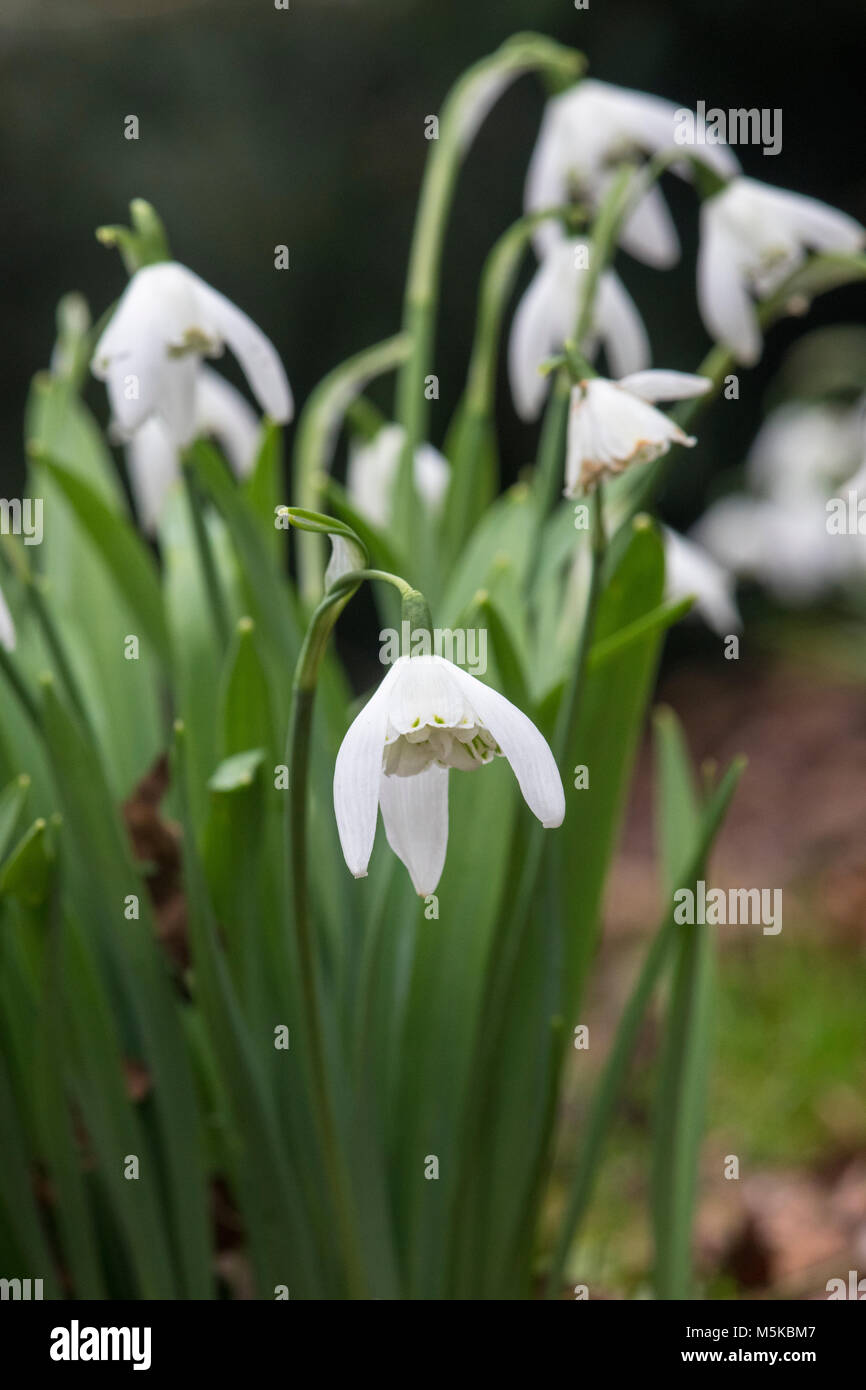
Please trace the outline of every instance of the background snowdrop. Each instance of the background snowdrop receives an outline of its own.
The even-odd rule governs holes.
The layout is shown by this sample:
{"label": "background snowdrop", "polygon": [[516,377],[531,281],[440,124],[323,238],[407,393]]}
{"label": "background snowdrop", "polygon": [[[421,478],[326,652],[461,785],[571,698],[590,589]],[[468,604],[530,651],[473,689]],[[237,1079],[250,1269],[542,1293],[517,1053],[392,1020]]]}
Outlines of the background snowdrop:
{"label": "background snowdrop", "polygon": [[740,631],[743,624],[734,597],[735,578],[732,572],[719,563],[706,549],[669,528],[664,526],[666,578],[666,597],[674,601],[690,596],[695,597],[695,611],[721,637]]}
{"label": "background snowdrop", "polygon": [[709,334],[726,345],[741,362],[749,366],[759,359],[763,342],[752,298],[765,299],[805,260],[806,250],[856,252],[866,244],[866,232],[854,219],[813,198],[780,190],[751,179],[737,176],[720,192],[704,201],[701,208],[701,237],[697,270],[698,303]]}
{"label": "background snowdrop", "polygon": [[[361,516],[380,527],[386,527],[391,519],[392,500],[405,438],[405,431],[400,425],[388,424],[378,430],[373,439],[362,443],[354,441],[350,448],[347,476],[347,488],[350,499]],[[441,508],[450,478],[450,467],[443,455],[429,444],[422,444],[415,451],[413,472],[414,486],[423,505],[435,516]]]}
{"label": "background snowdrop", "polygon": [[[575,334],[585,293],[589,249],[586,242],[576,239],[556,243],[545,253],[515,312],[509,341],[508,364],[512,394],[517,412],[525,421],[537,418],[549,387],[549,379],[539,372],[539,367]],[[640,313],[617,274],[606,270],[600,277],[594,305],[592,332],[580,349],[591,359],[602,345],[610,370],[618,377],[645,369],[650,363],[650,346]]]}
{"label": "background snowdrop", "polygon": [[615,476],[630,466],[649,462],[666,453],[673,443],[692,448],[697,440],[688,435],[669,417],[649,403],[654,401],[683,399],[706,393],[711,383],[705,378],[672,371],[650,370],[628,376],[617,382],[595,377],[573,387],[569,412],[565,496],[578,496],[594,486],[607,475]]}
{"label": "background snowdrop", "polygon": [[122,437],[128,437],[155,415],[178,447],[186,446],[194,439],[196,427],[196,389],[203,357],[218,357],[227,343],[235,354],[262,409],[276,422],[287,422],[292,415],[292,398],[285,371],[273,345],[246,314],[190,270],[174,262],[160,262],[135,271],[95,349],[91,366],[94,375],[106,382],[115,428]]}
{"label": "background snowdrop", "polygon": [[[525,205],[529,212],[559,206],[576,197],[597,205],[603,197],[617,162],[634,156],[660,153],[674,148],[676,104],[657,97],[587,78],[573,88],[549,100],[527,175]],[[638,259],[658,268],[668,268],[679,259],[679,238],[660,189],[652,185],[626,219],[620,238],[622,246]],[[721,145],[701,148],[701,156],[726,178],[737,172],[740,165],[730,150]],[[540,250],[547,250],[563,233],[555,225],[541,224],[535,235]]]}

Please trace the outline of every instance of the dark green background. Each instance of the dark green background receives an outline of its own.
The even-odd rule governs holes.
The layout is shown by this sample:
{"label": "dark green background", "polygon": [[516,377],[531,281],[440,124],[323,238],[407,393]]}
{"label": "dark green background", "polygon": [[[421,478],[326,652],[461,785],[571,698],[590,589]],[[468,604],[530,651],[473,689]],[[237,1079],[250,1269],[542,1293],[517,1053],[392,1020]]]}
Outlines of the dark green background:
{"label": "dark green background", "polygon": [[[535,28],[586,50],[594,75],[691,104],[782,107],[784,149],[773,159],[750,147],[740,152],[751,175],[819,196],[866,220],[863,138],[863,0],[832,0],[819,6],[734,0],[590,0],[589,11],[576,11],[569,0],[367,0],[291,0],[291,11],[276,11],[271,0],[173,0],[3,0],[0,26],[4,243],[2,455],[6,490],[21,484],[20,417],[29,378],[48,358],[55,300],[65,289],[81,289],[99,314],[123,285],[119,259],[92,238],[95,224],[123,220],[131,196],[147,196],[166,218],[175,254],[247,309],[276,340],[301,403],[320,376],[344,356],[396,330],[413,215],[426,152],[423,122],[464,67],[518,29]],[[538,82],[525,77],[505,95],[480,135],[464,171],[448,245],[437,363],[443,389],[433,439],[439,443],[463,378],[480,266],[492,241],[519,212],[524,173],[543,106]],[[652,273],[621,255],[619,267],[649,322],[656,365],[693,369],[707,345],[693,301],[695,200],[671,178],[666,186],[683,230],[685,257],[677,272]],[[711,473],[738,463],[759,417],[763,389],[785,346],[803,327],[792,323],[777,330],[760,369],[744,376],[741,402],[717,406],[702,430],[702,449],[684,461],[667,510],[682,524],[699,511]],[[509,477],[532,456],[534,435],[518,424],[504,389],[500,396],[504,465]],[[843,290],[819,302],[810,323],[863,319],[866,291]],[[273,246],[290,246],[291,270],[273,270]],[[140,141],[123,139],[124,115],[140,117]],[[104,413],[101,388],[92,385],[92,398]]]}

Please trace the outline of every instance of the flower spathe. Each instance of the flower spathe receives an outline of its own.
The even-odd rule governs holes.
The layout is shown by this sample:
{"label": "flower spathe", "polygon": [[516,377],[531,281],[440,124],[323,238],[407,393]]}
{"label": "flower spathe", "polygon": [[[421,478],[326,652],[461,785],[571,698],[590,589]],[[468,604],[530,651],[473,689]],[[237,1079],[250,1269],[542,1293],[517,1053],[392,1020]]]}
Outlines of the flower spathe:
{"label": "flower spathe", "polygon": [[389,845],[407,868],[416,891],[423,896],[435,892],[444,866],[448,834],[448,769],[474,770],[502,755],[510,762],[527,805],[546,828],[560,826],[566,809],[561,778],[548,744],[530,719],[503,696],[441,656],[400,656],[347,732],[337,756],[334,777],[334,807],[345,862],[355,877],[365,877],[373,846],[379,807]]}
{"label": "flower spathe", "polygon": [[[525,205],[528,212],[561,206],[574,196],[598,206],[610,182],[615,164],[636,154],[653,154],[675,148],[676,104],[654,96],[587,78],[548,102],[527,175]],[[625,221],[620,236],[621,245],[636,258],[661,269],[673,265],[679,257],[679,240],[665,200],[656,185],[645,193]],[[738,160],[726,146],[701,147],[701,158],[723,177],[730,177],[739,171]],[[541,252],[548,249],[563,234],[560,228],[548,222],[537,229],[535,242]]]}
{"label": "flower spathe", "polygon": [[275,347],[248,316],[189,269],[175,262],[161,262],[141,268],[133,275],[95,349],[91,365],[94,375],[106,382],[116,432],[127,439],[149,419],[158,417],[177,447],[187,446],[196,434],[196,387],[203,357],[219,357],[227,343],[238,360],[261,407],[273,420],[283,423],[292,417],[292,398],[285,372]]}
{"label": "flower spathe", "polygon": [[[538,416],[548,388],[548,379],[539,373],[539,366],[575,334],[586,289],[589,251],[587,243],[576,238],[556,244],[546,253],[516,310],[510,335],[508,359],[510,383],[516,410],[523,420],[532,421]],[[600,344],[604,347],[609,366],[618,377],[647,368],[650,360],[649,342],[639,311],[616,273],[606,269],[599,278],[589,337],[579,348],[591,358]]]}
{"label": "flower spathe", "polygon": [[591,490],[605,475],[616,475],[632,465],[650,462],[665,453],[674,442],[692,448],[697,440],[688,435],[668,416],[649,403],[656,401],[683,399],[703,394],[712,385],[708,378],[674,371],[650,370],[629,375],[616,382],[600,377],[580,381],[572,389],[569,413],[565,496],[574,497]]}
{"label": "flower spathe", "polygon": [[854,253],[866,244],[866,231],[856,220],[813,198],[784,191],[744,177],[736,177],[720,192],[705,200],[701,209],[701,234],[697,274],[698,303],[709,334],[728,347],[743,365],[753,365],[761,355],[762,337],[752,298],[765,299],[805,260],[807,250]]}

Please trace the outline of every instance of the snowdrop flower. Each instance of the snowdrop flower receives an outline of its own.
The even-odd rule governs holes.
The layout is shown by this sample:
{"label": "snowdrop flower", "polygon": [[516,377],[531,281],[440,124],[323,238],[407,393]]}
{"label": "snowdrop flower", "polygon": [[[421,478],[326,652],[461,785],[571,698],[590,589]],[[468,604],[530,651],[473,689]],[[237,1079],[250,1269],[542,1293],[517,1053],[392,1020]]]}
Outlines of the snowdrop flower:
{"label": "snowdrop flower", "polygon": [[828,488],[835,488],[851,478],[866,455],[866,421],[862,404],[856,408],[791,401],[777,408],[762,426],[748,455],[746,470],[750,484],[758,493],[783,500],[826,498]]}
{"label": "snowdrop flower", "polygon": [[[240,478],[248,475],[254,465],[258,444],[259,420],[248,402],[230,383],[208,368],[202,368],[195,384],[195,436],[214,436],[224,452],[236,476]],[[162,420],[153,415],[132,436],[127,444],[126,453],[130,482],[140,526],[145,533],[151,535],[155,533],[167,493],[180,474],[180,453]]]}
{"label": "snowdrop flower", "polygon": [[661,527],[665,550],[666,580],[666,598],[674,601],[690,596],[695,598],[695,610],[716,633],[723,637],[741,630],[742,622],[733,594],[735,581],[733,574],[722,565],[701,546],[666,527]]}
{"label": "snowdrop flower", "polygon": [[[347,488],[350,499],[359,514],[375,525],[385,528],[390,522],[393,489],[396,483],[405,437],[403,427],[389,423],[380,429],[371,441],[353,447],[350,453],[347,477]],[[446,459],[428,443],[416,448],[413,472],[414,486],[422,502],[434,516],[441,508],[450,478],[450,467]]]}
{"label": "snowdrop flower", "polygon": [[8,653],[15,649],[17,637],[14,621],[10,610],[1,589],[0,592],[0,644]]}
{"label": "snowdrop flower", "polygon": [[564,790],[551,750],[533,722],[502,695],[438,655],[399,657],[348,731],[337,755],[334,779],[334,807],[345,861],[355,877],[366,876],[380,806],[388,843],[407,868],[416,891],[423,897],[435,892],[444,866],[448,832],[448,769],[474,770],[503,755],[510,762],[527,805],[546,828],[560,826],[565,812]]}
{"label": "snowdrop flower", "polygon": [[648,402],[681,399],[702,394],[712,385],[708,378],[672,371],[650,370],[629,375],[616,382],[598,377],[579,382],[572,390],[568,426],[565,497],[574,497],[592,489],[605,475],[622,473],[629,465],[650,462],[668,451],[673,442],[692,448],[697,440],[687,434],[670,418]]}
{"label": "snowdrop flower", "polygon": [[787,192],[744,177],[736,177],[721,192],[705,200],[701,209],[701,238],[698,262],[698,301],[709,334],[727,346],[742,364],[751,365],[759,359],[762,345],[761,334],[751,295],[764,300],[805,260],[806,250],[853,253],[866,244],[866,232],[854,219],[813,198]]}
{"label": "snowdrop flower", "polygon": [[[585,199],[596,207],[602,199],[613,175],[613,165],[637,153],[652,154],[674,148],[677,106],[654,96],[589,79],[549,100],[528,171],[525,195],[525,208],[530,212],[563,205],[572,198]],[[679,257],[679,239],[661,192],[654,184],[642,197],[624,223],[620,236],[622,246],[638,259],[662,269],[673,265]],[[739,163],[726,146],[709,146],[701,148],[701,157],[724,178],[738,173]],[[542,252],[563,235],[561,229],[547,222],[536,232],[536,244]]]}
{"label": "snowdrop flower", "polygon": [[[524,421],[537,419],[548,388],[548,379],[540,374],[539,366],[575,334],[583,300],[588,248],[585,242],[570,239],[552,247],[544,257],[516,310],[509,341],[509,373],[515,408]],[[585,356],[593,356],[599,344],[603,344],[610,369],[618,377],[647,368],[650,361],[649,342],[640,314],[618,276],[610,270],[600,275],[594,307],[593,325],[589,340],[580,345]]]}
{"label": "snowdrop flower", "polygon": [[196,389],[202,358],[219,356],[227,342],[237,358],[262,409],[278,422],[288,421],[292,412],[292,397],[282,364],[272,343],[243,312],[187,268],[174,262],[162,262],[141,268],[133,275],[96,347],[91,365],[94,375],[106,382],[116,431],[127,438],[154,416],[159,419],[176,445],[187,446],[196,434]]}
{"label": "snowdrop flower", "polygon": [[831,536],[827,530],[824,502],[818,499],[809,506],[803,502],[785,502],[734,495],[720,500],[709,509],[693,530],[693,535],[724,565],[738,574],[756,580],[784,604],[798,605],[811,602],[827,591],[844,582],[861,561],[857,537]]}

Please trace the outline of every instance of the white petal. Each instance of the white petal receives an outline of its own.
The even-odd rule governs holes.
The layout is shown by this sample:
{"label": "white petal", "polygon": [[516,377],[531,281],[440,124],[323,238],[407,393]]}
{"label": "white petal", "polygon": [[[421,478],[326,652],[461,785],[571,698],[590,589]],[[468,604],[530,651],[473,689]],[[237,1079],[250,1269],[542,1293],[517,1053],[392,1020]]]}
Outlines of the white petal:
{"label": "white petal", "polygon": [[755,193],[758,188],[765,203],[776,210],[806,245],[818,251],[856,252],[866,244],[866,229],[852,217],[817,199],[773,187],[749,179],[750,190]]}
{"label": "white petal", "polygon": [[382,776],[379,794],[385,832],[389,845],[408,870],[416,892],[423,898],[436,891],[445,863],[448,835],[448,770],[432,764],[424,771],[412,776]]}
{"label": "white petal", "polygon": [[620,377],[641,371],[650,365],[651,355],[648,336],[638,309],[619,278],[613,271],[607,271],[600,277],[596,301],[595,316],[596,327],[603,341],[609,369],[613,376]]}
{"label": "white petal", "polygon": [[405,658],[401,658],[394,665],[346,733],[337,756],[334,773],[334,808],[343,853],[348,867],[355,877],[365,877],[374,841],[390,692]]}
{"label": "white petal", "polygon": [[554,351],[555,339],[550,291],[551,279],[548,264],[559,248],[555,248],[540,266],[519,303],[514,316],[509,340],[508,357],[509,382],[516,411],[524,421],[533,421],[538,417],[550,383],[539,373],[539,366]]}
{"label": "white petal", "polygon": [[0,645],[8,652],[14,651],[16,644],[16,631],[13,618],[2,591],[0,591]]}
{"label": "white petal", "polygon": [[126,445],[126,456],[129,479],[140,527],[148,535],[154,535],[161,514],[167,492],[180,473],[178,452],[161,421],[153,416],[133,434]]}
{"label": "white petal", "polygon": [[731,238],[725,231],[714,207],[715,198],[704,201],[700,213],[701,234],[697,268],[697,293],[701,316],[710,336],[730,349],[743,365],[753,365],[760,358],[762,342],[755,311],[739,268],[737,249]]}
{"label": "white petal", "polygon": [[647,192],[625,220],[620,235],[620,244],[634,257],[658,269],[666,269],[676,264],[680,255],[679,239],[670,213],[661,190],[655,184]]}
{"label": "white petal", "polygon": [[669,528],[663,527],[666,569],[666,597],[672,600],[694,595],[697,611],[707,624],[723,637],[738,631],[743,626],[733,595],[734,577],[701,546],[681,536]]}
{"label": "white petal", "polygon": [[479,718],[496,740],[502,752],[511,765],[527,805],[546,828],[551,828],[561,825],[565,812],[565,801],[562,783],[552,752],[543,736],[529,718],[501,694],[457,667],[453,667],[453,677]]}
{"label": "white petal", "polygon": [[620,379],[617,384],[647,402],[685,399],[702,395],[712,386],[710,379],[699,375],[659,369],[652,369],[631,374]]}
{"label": "white petal", "polygon": [[291,419],[293,410],[291,391],[281,360],[273,344],[248,316],[223,295],[198,277],[194,276],[198,298],[239,361],[253,392],[264,410],[274,420],[282,423]]}
{"label": "white petal", "polygon": [[200,367],[196,391],[196,425],[198,433],[215,436],[237,477],[245,477],[252,471],[257,453],[260,422],[245,397],[216,372],[206,367]]}

